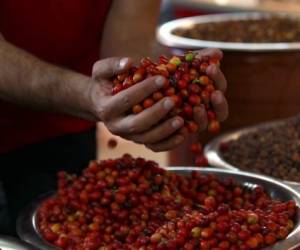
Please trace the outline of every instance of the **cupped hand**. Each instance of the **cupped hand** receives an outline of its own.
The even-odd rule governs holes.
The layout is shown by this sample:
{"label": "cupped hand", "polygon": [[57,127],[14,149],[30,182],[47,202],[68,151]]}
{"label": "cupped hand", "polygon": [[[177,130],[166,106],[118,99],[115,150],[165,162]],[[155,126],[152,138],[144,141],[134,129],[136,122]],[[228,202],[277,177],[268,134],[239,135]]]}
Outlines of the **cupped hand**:
{"label": "cupped hand", "polygon": [[[228,115],[228,105],[227,101],[224,96],[227,87],[227,83],[226,79],[224,75],[218,66],[214,65],[210,65],[206,70],[206,74],[213,80],[215,85],[217,89],[211,94],[211,101],[218,120],[221,122],[227,119]],[[205,109],[202,105],[201,107],[194,107],[194,118],[199,126],[200,130],[204,130],[207,128],[208,124],[207,114]],[[194,51],[198,53],[197,54],[196,59],[197,57],[200,61],[209,58],[215,58],[221,60],[223,56],[223,54],[221,50],[213,48],[208,48],[198,51]]]}
{"label": "cupped hand", "polygon": [[[110,132],[114,134],[137,143],[144,144],[154,152],[170,150],[178,146],[184,141],[188,134],[187,130],[184,126],[184,121],[182,117],[178,116],[166,119],[167,114],[174,108],[175,104],[171,97],[166,97],[161,100],[150,107],[137,114],[129,114],[133,106],[140,103],[150,95],[164,86],[165,78],[161,76],[155,76],[147,79],[129,88],[122,91],[115,95],[111,95],[112,89],[112,85],[111,78],[127,70],[132,66],[132,62],[130,58],[109,58],[96,62],[93,68],[93,77],[94,81],[91,88],[92,101],[97,119],[103,122]],[[215,83],[217,90],[212,93],[211,98],[213,107],[219,121],[224,121],[228,115],[228,105],[224,95],[227,85],[226,79],[220,69],[214,65],[210,65],[207,69],[207,74]],[[194,119],[198,123],[200,130],[206,129],[208,125],[207,115],[204,107],[194,107]],[[197,52],[197,59],[212,58],[221,59],[223,55],[221,51],[217,49],[205,49]]]}
{"label": "cupped hand", "polygon": [[184,121],[181,117],[177,116],[161,121],[173,109],[174,105],[172,98],[166,97],[156,103],[151,107],[138,114],[128,114],[133,106],[141,102],[150,95],[164,86],[165,78],[161,76],[155,76],[147,79],[137,84],[114,95],[111,94],[112,88],[111,77],[126,71],[132,65],[131,58],[109,58],[96,62],[93,68],[93,77],[95,81],[91,89],[92,103],[94,103],[96,116],[103,122],[110,132],[114,134],[137,143],[144,144],[155,152],[169,150],[176,147],[183,142],[186,135],[186,130],[181,133],[178,130],[184,126]]}

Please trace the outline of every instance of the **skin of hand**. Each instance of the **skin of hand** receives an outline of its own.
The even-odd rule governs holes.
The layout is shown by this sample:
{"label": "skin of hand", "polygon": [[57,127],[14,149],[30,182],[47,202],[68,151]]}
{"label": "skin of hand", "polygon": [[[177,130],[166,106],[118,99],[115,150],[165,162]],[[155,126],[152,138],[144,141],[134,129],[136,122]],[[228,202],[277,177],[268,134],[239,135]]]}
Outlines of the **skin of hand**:
{"label": "skin of hand", "polygon": [[[111,95],[112,85],[110,78],[127,70],[132,64],[132,58],[120,58],[114,57],[101,60],[95,63],[93,69],[93,73],[94,83],[90,90],[92,101],[95,107],[95,112],[98,117],[113,134],[117,135],[140,144],[144,144],[150,149],[156,152],[170,150],[180,145],[188,135],[188,131],[184,127],[184,119],[178,116],[173,117],[161,123],[161,119],[165,117],[174,106],[174,103],[170,97],[166,97],[151,107],[138,114],[132,114],[128,115],[128,112],[134,105],[139,103],[156,91],[163,87],[165,79],[161,76],[155,76],[147,79],[113,96]],[[220,69],[216,66],[211,65],[207,69],[207,73],[214,81],[218,89],[211,96],[213,105],[219,121],[224,121],[228,115],[228,107],[227,102],[223,94],[227,86],[226,80]],[[204,107],[196,107],[194,110],[194,118],[203,131],[207,126],[207,116]],[[221,51],[216,49],[205,49],[197,52],[197,58],[209,57],[221,59],[223,55]]]}

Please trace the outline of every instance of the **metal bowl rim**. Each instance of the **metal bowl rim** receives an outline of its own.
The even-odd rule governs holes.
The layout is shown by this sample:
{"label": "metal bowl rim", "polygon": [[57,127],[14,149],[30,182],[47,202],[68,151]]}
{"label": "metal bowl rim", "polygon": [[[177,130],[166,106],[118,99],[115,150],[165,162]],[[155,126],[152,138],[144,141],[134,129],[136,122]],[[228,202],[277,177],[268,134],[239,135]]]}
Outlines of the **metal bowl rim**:
{"label": "metal bowl rim", "polygon": [[28,243],[14,237],[4,235],[0,235],[0,249],[7,248],[22,250],[31,250],[36,249],[35,247],[29,244]]}
{"label": "metal bowl rim", "polygon": [[[208,143],[204,148],[204,154],[210,164],[218,168],[230,170],[240,171],[247,172],[247,171],[241,169],[236,166],[234,166],[225,160],[224,159],[220,151],[220,145],[234,139],[233,137],[239,137],[248,133],[254,132],[260,129],[269,128],[275,126],[279,126],[292,119],[290,118],[286,119],[276,120],[270,122],[266,122],[260,123],[256,125],[249,126],[227,132],[215,138]],[[300,183],[292,181],[282,180],[276,178],[270,177],[277,180],[282,181],[286,184],[300,190]],[[300,117],[297,115],[296,119]],[[251,173],[253,172],[248,172]]]}
{"label": "metal bowl rim", "polygon": [[224,50],[233,51],[263,52],[282,51],[289,51],[300,50],[300,42],[286,43],[245,43],[223,42],[212,41],[196,39],[186,38],[172,34],[173,29],[191,26],[195,24],[202,23],[224,21],[236,20],[259,19],[268,17],[273,16],[287,16],[290,18],[300,18],[300,14],[296,13],[287,13],[283,12],[279,13],[261,12],[242,12],[240,13],[232,13],[214,14],[197,16],[181,18],[175,20],[169,21],[163,24],[157,28],[156,33],[157,40],[162,44],[169,47],[188,49],[196,49],[208,47],[217,48]]}

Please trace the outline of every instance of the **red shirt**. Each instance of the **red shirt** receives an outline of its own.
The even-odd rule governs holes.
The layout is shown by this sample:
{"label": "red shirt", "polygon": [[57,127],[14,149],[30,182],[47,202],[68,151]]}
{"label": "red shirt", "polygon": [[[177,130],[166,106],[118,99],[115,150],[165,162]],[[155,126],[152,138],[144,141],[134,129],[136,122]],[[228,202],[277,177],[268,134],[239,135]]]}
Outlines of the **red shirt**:
{"label": "red shirt", "polygon": [[[111,1],[107,0],[0,0],[0,31],[7,41],[31,53],[48,62],[75,70],[84,74],[90,75],[93,63],[99,58],[99,50],[102,28],[108,12]],[[70,133],[75,133],[87,130],[95,125],[94,123],[67,116],[44,113],[34,111],[3,102],[0,102],[0,153],[4,153],[23,146],[27,144],[37,143],[50,138]]]}

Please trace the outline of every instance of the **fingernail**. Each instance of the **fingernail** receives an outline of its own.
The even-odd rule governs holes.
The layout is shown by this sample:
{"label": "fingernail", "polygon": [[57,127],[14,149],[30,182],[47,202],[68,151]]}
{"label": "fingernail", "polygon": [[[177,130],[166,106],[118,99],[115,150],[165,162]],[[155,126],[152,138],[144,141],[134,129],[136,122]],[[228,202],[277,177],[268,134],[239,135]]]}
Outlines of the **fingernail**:
{"label": "fingernail", "polygon": [[156,85],[159,87],[163,87],[165,80],[165,78],[161,76],[158,76],[155,80]]}
{"label": "fingernail", "polygon": [[125,67],[129,60],[128,58],[122,58],[119,63],[119,69],[123,69]]}
{"label": "fingernail", "polygon": [[176,129],[182,126],[182,121],[180,119],[176,119],[172,121],[172,127]]}
{"label": "fingernail", "polygon": [[173,101],[169,99],[167,99],[166,101],[165,99],[163,106],[164,104],[164,108],[168,110],[174,107],[174,105],[175,105]]}

